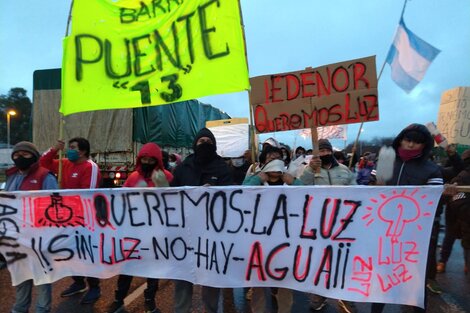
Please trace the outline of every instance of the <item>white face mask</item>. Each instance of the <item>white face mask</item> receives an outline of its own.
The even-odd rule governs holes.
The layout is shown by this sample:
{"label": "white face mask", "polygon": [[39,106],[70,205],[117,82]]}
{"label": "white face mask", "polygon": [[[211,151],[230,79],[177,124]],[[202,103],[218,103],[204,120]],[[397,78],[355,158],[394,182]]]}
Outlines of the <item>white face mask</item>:
{"label": "white face mask", "polygon": [[170,165],[168,166],[172,168],[176,166],[176,162],[169,162],[168,164]]}
{"label": "white face mask", "polygon": [[236,167],[241,167],[244,163],[244,159],[242,158],[233,158],[231,161],[233,166]]}

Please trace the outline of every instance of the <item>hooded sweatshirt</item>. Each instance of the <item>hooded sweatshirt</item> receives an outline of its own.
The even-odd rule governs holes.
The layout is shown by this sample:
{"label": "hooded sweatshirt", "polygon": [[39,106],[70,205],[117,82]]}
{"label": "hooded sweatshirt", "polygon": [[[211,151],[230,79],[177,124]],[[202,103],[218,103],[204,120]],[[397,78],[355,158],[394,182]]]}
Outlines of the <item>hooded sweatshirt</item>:
{"label": "hooded sweatshirt", "polygon": [[[429,160],[429,155],[434,145],[434,139],[426,127],[421,124],[411,124],[401,131],[393,141],[392,146],[396,154],[392,178],[386,182],[386,185],[424,185],[428,184],[435,185],[442,185],[443,181],[440,168],[435,164]],[[419,156],[407,161],[403,161],[398,154],[398,149],[406,134],[411,131],[415,131],[420,133],[425,137],[423,151]]]}
{"label": "hooded sweatshirt", "polygon": [[162,154],[160,147],[154,143],[148,143],[143,145],[137,156],[135,171],[131,173],[126,181],[123,186],[126,187],[155,187],[155,184],[152,180],[151,175],[146,176],[142,169],[142,165],[141,160],[144,157],[149,157],[153,158],[157,160],[156,166],[154,170],[161,170],[165,175],[166,179],[169,183],[173,180],[173,175],[163,167]]}
{"label": "hooded sweatshirt", "polygon": [[[216,153],[216,139],[210,130],[206,128],[202,128],[195,137],[193,144],[194,153],[190,155],[183,161],[181,165],[177,166],[174,171],[174,179],[171,184],[171,186],[200,186],[208,184],[214,186],[233,185],[233,180],[230,171],[230,169],[223,159]],[[213,147],[211,147],[213,152],[208,159],[206,154],[203,159],[198,158],[198,150],[197,141],[202,137],[207,137],[211,139],[213,143]]]}

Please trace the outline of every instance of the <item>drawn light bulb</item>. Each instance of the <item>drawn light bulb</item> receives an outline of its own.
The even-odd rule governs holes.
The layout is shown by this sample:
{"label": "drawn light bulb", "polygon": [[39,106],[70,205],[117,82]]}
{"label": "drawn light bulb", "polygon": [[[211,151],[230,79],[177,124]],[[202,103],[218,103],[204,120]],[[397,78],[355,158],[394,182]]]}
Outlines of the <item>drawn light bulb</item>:
{"label": "drawn light bulb", "polygon": [[73,210],[62,202],[62,196],[55,193],[51,197],[51,204],[46,208],[45,213],[45,217],[51,222],[55,224],[56,223],[62,224],[68,222],[73,216]]}
{"label": "drawn light bulb", "polygon": [[416,202],[412,200],[407,196],[397,195],[386,200],[378,209],[378,215],[381,220],[389,224],[386,234],[387,237],[391,237],[396,238],[401,236],[406,224],[413,222],[420,216],[420,209]]}

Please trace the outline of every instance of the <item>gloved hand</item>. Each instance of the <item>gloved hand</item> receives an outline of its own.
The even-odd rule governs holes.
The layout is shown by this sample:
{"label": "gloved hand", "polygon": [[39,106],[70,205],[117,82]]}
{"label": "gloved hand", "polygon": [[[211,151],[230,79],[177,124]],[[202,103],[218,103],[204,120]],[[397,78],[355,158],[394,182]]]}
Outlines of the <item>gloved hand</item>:
{"label": "gloved hand", "polygon": [[160,187],[168,187],[169,185],[169,184],[166,178],[165,173],[161,170],[154,170],[151,177],[152,181],[154,182],[155,186]]}

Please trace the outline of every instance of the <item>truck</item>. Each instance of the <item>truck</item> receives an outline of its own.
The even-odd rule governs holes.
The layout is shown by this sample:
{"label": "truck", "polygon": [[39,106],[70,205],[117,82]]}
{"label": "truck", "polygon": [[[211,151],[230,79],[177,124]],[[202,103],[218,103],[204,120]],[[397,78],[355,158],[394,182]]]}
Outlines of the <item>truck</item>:
{"label": "truck", "polygon": [[[141,145],[150,142],[155,142],[167,152],[187,155],[191,150],[193,140],[198,130],[205,126],[207,121],[215,120],[230,119],[229,115],[210,105],[201,103],[197,100],[191,100],[166,105],[142,107],[134,109],[102,110],[72,114],[64,117],[59,113],[61,94],[61,69],[36,70],[33,75],[33,100],[32,119],[33,141],[41,152],[45,151],[55,144],[57,140],[62,137],[66,141],[74,137],[83,137],[89,140],[91,147],[91,157],[99,165],[103,179],[103,187],[117,187],[122,185],[130,172],[134,170],[135,159]],[[60,123],[63,123],[63,134],[60,136]]]}

